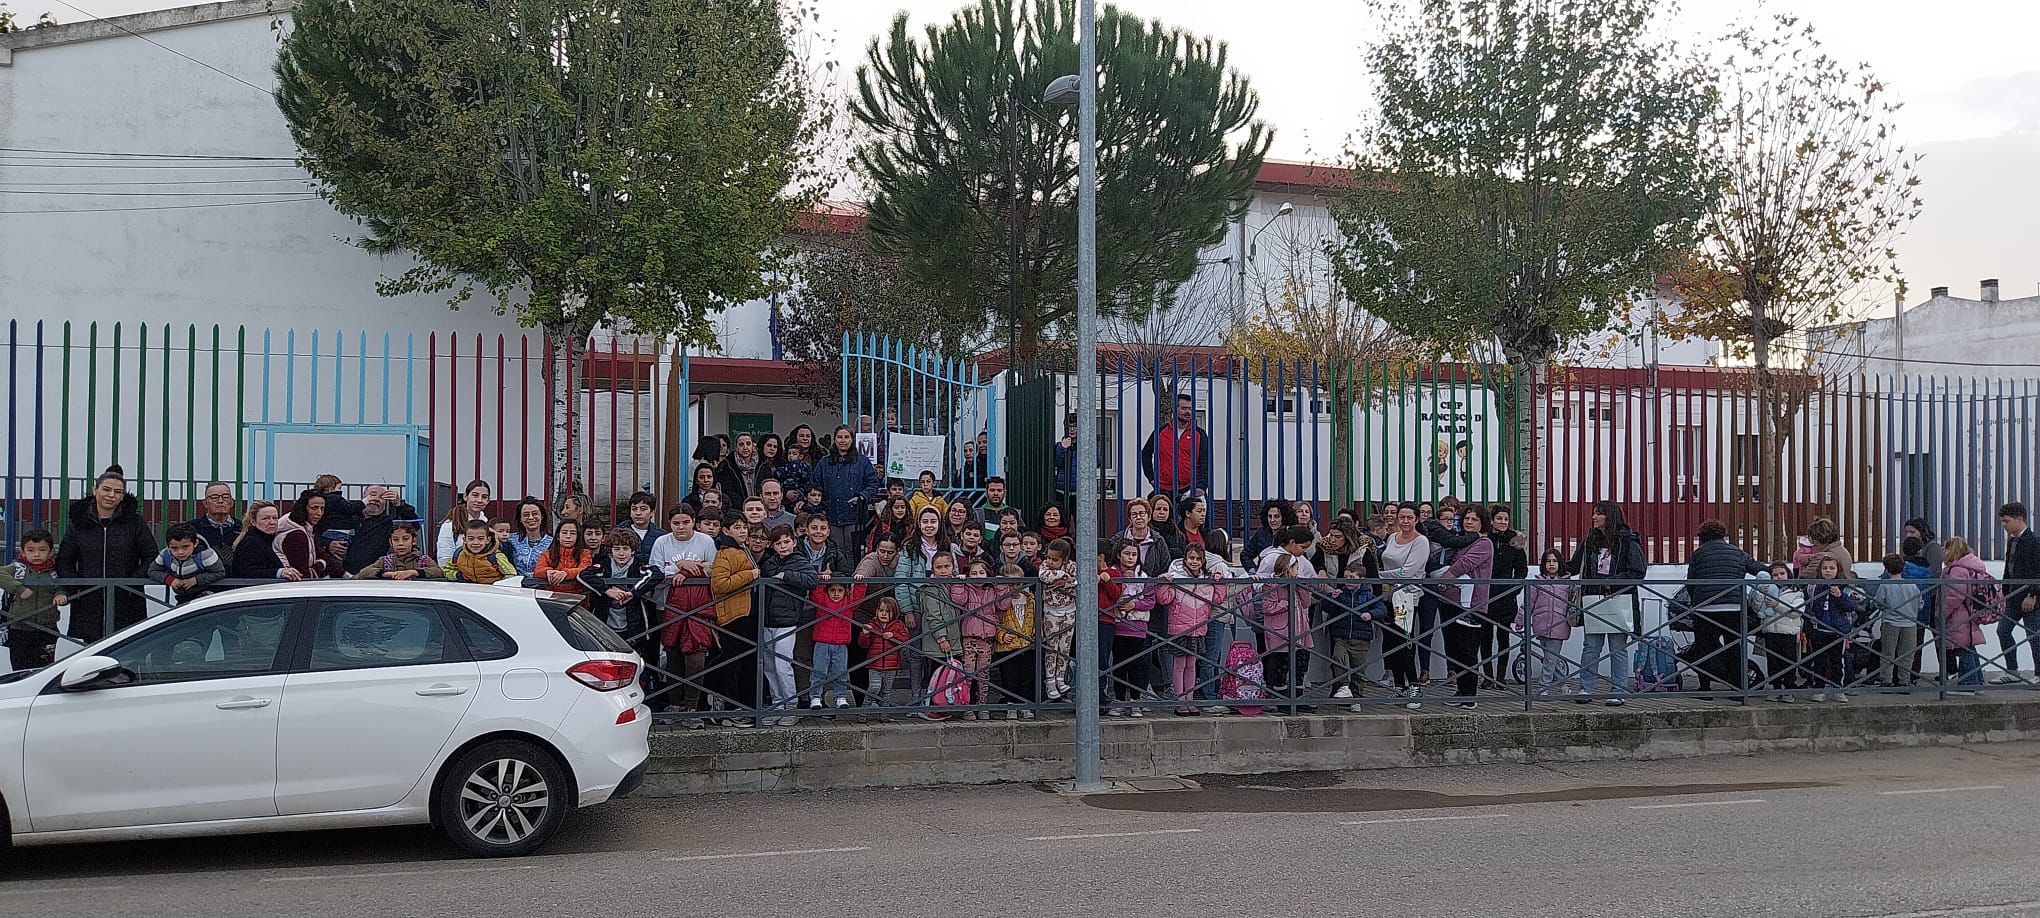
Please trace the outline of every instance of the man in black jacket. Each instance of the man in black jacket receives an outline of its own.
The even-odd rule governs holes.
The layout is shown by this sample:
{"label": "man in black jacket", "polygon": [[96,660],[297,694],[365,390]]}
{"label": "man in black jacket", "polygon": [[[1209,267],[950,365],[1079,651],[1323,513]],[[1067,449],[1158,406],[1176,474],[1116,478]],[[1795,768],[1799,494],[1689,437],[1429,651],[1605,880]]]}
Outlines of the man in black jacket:
{"label": "man in black jacket", "polygon": [[[128,492],[122,469],[116,464],[98,476],[91,494],[72,503],[69,510],[70,525],[57,552],[56,568],[59,579],[142,578],[160,549],[149,526],[142,520],[138,499]],[[86,584],[73,588],[68,635],[83,644],[91,644],[107,634],[142,620],[148,615],[149,601],[136,586],[104,586],[88,591]]]}
{"label": "man in black jacket", "polygon": [[389,551],[389,536],[393,523],[400,521],[419,521],[418,511],[384,485],[372,485],[364,491],[361,514],[354,526],[351,539],[336,543],[335,548],[342,553],[345,572],[351,575],[376,562]]}
{"label": "man in black jacket", "polygon": [[1998,513],[2001,526],[2008,537],[2004,570],[2005,612],[1998,622],[1997,633],[2004,655],[2002,661],[2006,673],[1992,680],[1997,683],[2019,682],[2018,644],[2014,642],[2015,628],[2024,627],[2035,658],[2036,670],[2040,670],[2040,537],[2029,524],[2028,513],[2023,503],[2014,501],[2000,507]]}

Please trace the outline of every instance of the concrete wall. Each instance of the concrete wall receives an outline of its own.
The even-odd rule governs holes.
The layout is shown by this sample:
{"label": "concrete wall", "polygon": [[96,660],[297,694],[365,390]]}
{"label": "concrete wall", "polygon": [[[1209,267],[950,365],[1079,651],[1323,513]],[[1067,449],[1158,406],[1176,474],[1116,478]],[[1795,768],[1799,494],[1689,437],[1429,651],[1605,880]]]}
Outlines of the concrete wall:
{"label": "concrete wall", "polygon": [[[1444,765],[1670,758],[1782,751],[1840,751],[1883,747],[2017,741],[2040,738],[2040,697],[2019,694],[1960,701],[1839,706],[1700,706],[1685,710],[1593,709],[1515,713],[1196,718],[1106,722],[1103,726],[1103,773],[1110,779],[1219,773],[1241,774]],[[660,796],[736,791],[804,791],[867,787],[1067,780],[1072,749],[1071,721],[929,725],[917,723],[738,731],[654,733],[652,771],[641,794]]]}
{"label": "concrete wall", "polygon": [[2040,297],[2001,290],[1996,301],[1946,294],[1933,297],[1894,318],[1888,309],[1865,321],[1814,331],[1812,340],[1836,351],[1869,359],[1847,361],[1851,367],[1859,363],[1863,372],[1877,374],[1952,374],[1967,377],[2031,380],[2033,355],[2040,350]]}

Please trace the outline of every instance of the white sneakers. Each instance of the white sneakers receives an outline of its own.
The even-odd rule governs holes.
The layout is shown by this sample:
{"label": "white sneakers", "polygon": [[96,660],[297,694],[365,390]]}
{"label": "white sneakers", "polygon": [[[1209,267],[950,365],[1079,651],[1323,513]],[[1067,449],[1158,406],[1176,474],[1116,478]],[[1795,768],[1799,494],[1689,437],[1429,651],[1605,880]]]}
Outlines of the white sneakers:
{"label": "white sneakers", "polygon": [[1332,697],[1336,699],[1346,699],[1354,697],[1351,687],[1348,685],[1341,685],[1335,692]]}

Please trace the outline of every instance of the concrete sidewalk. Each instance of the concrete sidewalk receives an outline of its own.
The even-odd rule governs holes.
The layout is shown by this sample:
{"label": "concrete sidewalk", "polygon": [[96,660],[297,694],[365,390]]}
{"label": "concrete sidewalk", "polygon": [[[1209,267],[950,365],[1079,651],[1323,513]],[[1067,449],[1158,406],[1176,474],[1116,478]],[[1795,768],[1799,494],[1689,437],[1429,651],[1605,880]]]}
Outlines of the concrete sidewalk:
{"label": "concrete sidewalk", "polygon": [[[1163,709],[1139,720],[1109,719],[1103,723],[1103,774],[1116,779],[1199,774],[1248,774],[1466,764],[1666,758],[1776,751],[1826,751],[2040,739],[2040,693],[2013,690],[1942,701],[1924,689],[1915,695],[1852,695],[1848,704],[1754,702],[1747,706],[1687,697],[1643,698],[1621,708],[1540,700],[1529,713],[1496,699],[1471,713],[1427,703],[1420,713],[1384,706],[1380,712],[1176,718]],[[818,720],[780,729],[655,730],[651,773],[641,794],[660,796],[731,791],[786,791],[873,787],[1067,780],[1075,721],[1065,713],[1036,721],[961,722]]]}

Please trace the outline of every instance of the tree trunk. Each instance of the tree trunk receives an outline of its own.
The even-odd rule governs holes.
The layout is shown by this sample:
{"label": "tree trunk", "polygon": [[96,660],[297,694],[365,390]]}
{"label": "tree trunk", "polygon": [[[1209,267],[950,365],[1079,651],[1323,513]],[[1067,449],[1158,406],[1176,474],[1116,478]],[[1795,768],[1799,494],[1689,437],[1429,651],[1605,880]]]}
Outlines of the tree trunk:
{"label": "tree trunk", "polygon": [[1761,297],[1752,301],[1754,328],[1759,447],[1759,466],[1757,486],[1761,522],[1758,543],[1761,557],[1778,558],[1779,494],[1776,486],[1782,452],[1770,409],[1773,382],[1769,366],[1769,337],[1766,322],[1765,303]]}
{"label": "tree trunk", "polygon": [[1352,419],[1356,404],[1353,395],[1352,364],[1333,367],[1332,393],[1327,406],[1332,415],[1332,491],[1333,503],[1331,516],[1335,518],[1339,509],[1353,507],[1356,501],[1354,490],[1354,463],[1352,455]]}
{"label": "tree trunk", "polygon": [[577,414],[579,381],[585,367],[586,335],[565,328],[547,328],[549,374],[552,384],[549,388],[548,421],[550,451],[548,474],[549,496],[556,497],[578,490],[574,485],[576,468],[574,464],[577,450],[585,454],[585,442],[577,435],[580,429],[593,429],[588,421]]}

